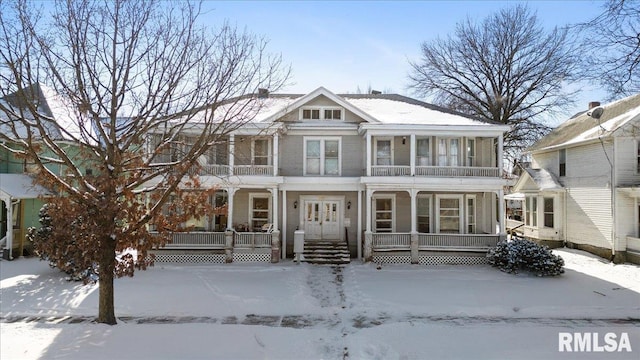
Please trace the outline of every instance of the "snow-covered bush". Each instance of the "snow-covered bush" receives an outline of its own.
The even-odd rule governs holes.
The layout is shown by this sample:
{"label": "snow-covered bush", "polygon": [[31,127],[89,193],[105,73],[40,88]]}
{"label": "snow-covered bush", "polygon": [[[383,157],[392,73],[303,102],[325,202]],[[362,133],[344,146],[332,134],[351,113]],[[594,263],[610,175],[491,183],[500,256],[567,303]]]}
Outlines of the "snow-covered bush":
{"label": "snow-covered bush", "polygon": [[511,273],[516,273],[521,270],[529,271],[539,276],[556,276],[564,273],[564,261],[560,256],[552,254],[551,250],[547,247],[522,238],[515,238],[511,240],[499,242],[495,248],[489,250],[487,255],[489,264],[499,268],[503,271]]}

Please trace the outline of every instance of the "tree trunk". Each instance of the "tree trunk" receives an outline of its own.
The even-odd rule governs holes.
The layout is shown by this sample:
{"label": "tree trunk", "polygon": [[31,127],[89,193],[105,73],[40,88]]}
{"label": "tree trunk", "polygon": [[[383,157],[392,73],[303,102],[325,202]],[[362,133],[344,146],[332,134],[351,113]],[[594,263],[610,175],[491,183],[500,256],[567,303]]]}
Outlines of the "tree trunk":
{"label": "tree trunk", "polygon": [[108,236],[102,241],[101,248],[102,246],[99,264],[99,309],[97,322],[111,325],[115,325],[117,323],[115,315],[114,298],[114,278],[115,256],[115,241]]}

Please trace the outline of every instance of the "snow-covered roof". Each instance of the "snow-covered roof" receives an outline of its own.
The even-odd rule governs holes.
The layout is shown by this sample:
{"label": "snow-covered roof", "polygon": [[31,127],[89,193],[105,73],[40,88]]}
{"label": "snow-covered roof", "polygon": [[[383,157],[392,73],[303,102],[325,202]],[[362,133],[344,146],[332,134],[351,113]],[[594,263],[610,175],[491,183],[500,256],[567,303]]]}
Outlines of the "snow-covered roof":
{"label": "snow-covered roof", "polygon": [[24,174],[12,174],[0,173],[0,195],[7,196],[12,199],[30,199],[41,196],[51,195],[46,189],[39,185],[33,183],[32,177]]}
{"label": "snow-covered roof", "polygon": [[535,152],[575,145],[585,142],[614,135],[616,131],[623,128],[628,124],[640,122],[640,93],[602,106],[601,105],[602,113],[599,119],[590,116],[594,110],[583,112],[566,121],[541,139],[529,148],[527,152]]}
{"label": "snow-covered roof", "polygon": [[527,168],[525,170],[532,180],[538,187],[539,191],[544,191],[563,190],[564,188],[560,183],[556,176],[545,169],[535,169]]}

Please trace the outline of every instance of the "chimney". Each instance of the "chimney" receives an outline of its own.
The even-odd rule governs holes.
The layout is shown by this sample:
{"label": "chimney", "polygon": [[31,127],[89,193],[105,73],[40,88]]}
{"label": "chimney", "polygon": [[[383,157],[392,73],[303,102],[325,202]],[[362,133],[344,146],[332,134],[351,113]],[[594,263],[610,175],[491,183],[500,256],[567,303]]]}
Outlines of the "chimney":
{"label": "chimney", "polygon": [[269,90],[264,88],[259,88],[258,91],[258,98],[268,98],[269,96]]}
{"label": "chimney", "polygon": [[589,111],[590,110],[601,105],[601,103],[597,101],[591,101],[593,102],[589,102],[588,107]]}
{"label": "chimney", "polygon": [[377,90],[371,90],[371,95],[378,95],[382,94],[382,92]]}

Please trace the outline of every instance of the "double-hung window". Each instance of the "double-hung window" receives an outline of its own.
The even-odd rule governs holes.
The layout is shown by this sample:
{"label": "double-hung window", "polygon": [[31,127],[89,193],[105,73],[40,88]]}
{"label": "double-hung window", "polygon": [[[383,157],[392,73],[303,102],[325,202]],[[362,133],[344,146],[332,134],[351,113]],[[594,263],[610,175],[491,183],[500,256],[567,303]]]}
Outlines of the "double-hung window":
{"label": "double-hung window", "polygon": [[459,166],[460,162],[460,138],[438,138],[438,166]]}
{"label": "double-hung window", "polygon": [[305,107],[301,109],[300,115],[302,120],[343,120],[343,109],[339,107],[323,107]]}
{"label": "double-hung window", "polygon": [[392,139],[377,139],[375,144],[376,146],[375,152],[376,154],[376,165],[380,165],[385,166],[393,165],[393,144]]}
{"label": "double-hung window", "polygon": [[552,197],[544,197],[544,227],[551,228],[555,227],[554,226],[554,198]]}
{"label": "double-hung window", "polygon": [[462,226],[464,218],[462,217],[463,205],[463,199],[462,195],[436,195],[436,213],[438,218],[436,224],[437,228],[435,229],[440,233],[462,233],[463,226]]}
{"label": "double-hung window", "polygon": [[560,150],[559,151],[559,176],[566,176],[566,149],[562,149]]}
{"label": "double-hung window", "polygon": [[525,200],[526,214],[525,225],[530,226],[537,227],[537,216],[538,212],[537,207],[537,196],[527,196]]}
{"label": "double-hung window", "polygon": [[466,153],[467,159],[466,166],[470,167],[475,166],[475,156],[476,158],[475,149],[475,139],[469,138],[466,141],[467,146]]}
{"label": "double-hung window", "polygon": [[374,232],[384,232],[391,233],[395,231],[395,197],[392,195],[381,195],[373,197],[374,207]]}
{"label": "double-hung window", "polygon": [[476,234],[476,198],[472,195],[468,195],[466,199],[466,209],[467,225],[466,223],[467,229],[467,233],[472,234]]}
{"label": "double-hung window", "polygon": [[319,175],[336,176],[340,175],[341,163],[341,143],[339,138],[305,138],[304,145],[304,152],[305,156],[304,167],[304,175]]}
{"label": "double-hung window", "polygon": [[430,138],[417,138],[416,161],[416,166],[427,166],[431,165],[431,157]]}

